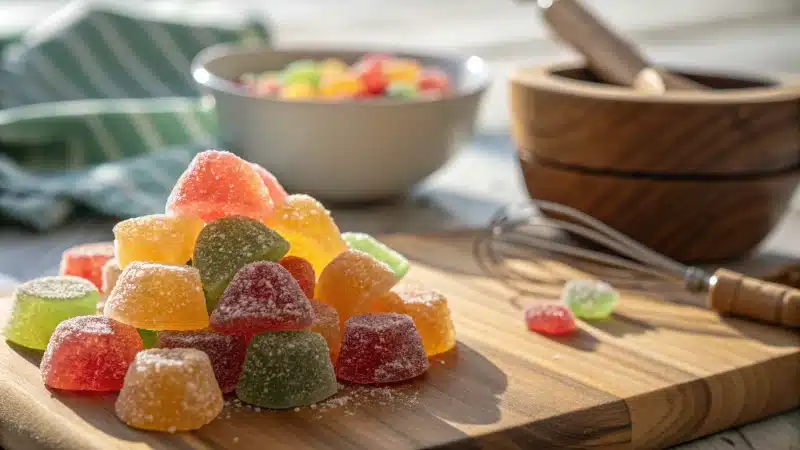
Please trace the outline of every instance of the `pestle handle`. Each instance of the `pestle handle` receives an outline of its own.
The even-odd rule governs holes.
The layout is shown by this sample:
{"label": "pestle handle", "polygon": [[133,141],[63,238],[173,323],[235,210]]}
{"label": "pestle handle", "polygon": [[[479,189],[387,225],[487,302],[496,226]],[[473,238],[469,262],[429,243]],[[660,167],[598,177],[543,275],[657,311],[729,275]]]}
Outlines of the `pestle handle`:
{"label": "pestle handle", "polygon": [[705,89],[702,85],[686,78],[651,66],[633,45],[614,33],[576,0],[538,0],[544,19],[557,34],[586,57],[590,66],[599,78],[610,83],[625,86],[631,86],[640,91],[652,93],[662,93],[667,90],[694,90]]}
{"label": "pestle handle", "polygon": [[800,327],[800,290],[784,285],[764,281],[724,269],[719,269],[714,273],[708,295],[708,306],[721,314],[736,316],[753,319],[767,323],[793,328]]}

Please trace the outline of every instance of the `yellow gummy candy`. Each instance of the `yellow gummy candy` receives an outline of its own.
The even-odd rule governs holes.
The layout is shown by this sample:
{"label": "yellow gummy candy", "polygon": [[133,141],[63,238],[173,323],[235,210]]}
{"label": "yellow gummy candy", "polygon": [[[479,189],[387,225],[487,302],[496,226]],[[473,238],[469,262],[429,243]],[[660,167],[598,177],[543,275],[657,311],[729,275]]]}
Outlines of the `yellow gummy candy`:
{"label": "yellow gummy candy", "polygon": [[329,58],[321,62],[318,66],[318,70],[323,77],[345,73],[349,68],[347,64],[342,61],[338,59],[333,58]]}
{"label": "yellow gummy candy", "polygon": [[280,94],[281,98],[289,100],[296,99],[308,99],[316,97],[316,90],[314,86],[308,83],[292,83],[282,87]]}
{"label": "yellow gummy candy", "polygon": [[393,59],[385,62],[383,66],[384,75],[389,82],[390,83],[395,82],[416,83],[419,79],[421,75],[421,69],[418,63],[412,60],[402,59]]}
{"label": "yellow gummy candy", "polygon": [[191,257],[197,237],[204,225],[203,221],[197,217],[185,216],[178,217],[161,214],[156,214],[129,219],[118,223],[113,230],[115,237],[115,255],[120,268],[123,269],[133,261],[143,261],[178,265],[185,264]]}
{"label": "yellow gummy candy", "polygon": [[340,74],[338,75],[332,75],[324,77],[321,81],[319,90],[320,96],[329,98],[352,97],[357,95],[363,91],[363,83],[356,77],[349,74]]}

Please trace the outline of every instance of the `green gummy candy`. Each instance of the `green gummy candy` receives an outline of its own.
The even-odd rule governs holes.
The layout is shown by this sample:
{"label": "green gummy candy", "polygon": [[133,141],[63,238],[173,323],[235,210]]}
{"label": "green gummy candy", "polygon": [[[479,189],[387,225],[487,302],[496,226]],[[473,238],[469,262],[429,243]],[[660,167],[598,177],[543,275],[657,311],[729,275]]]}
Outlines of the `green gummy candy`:
{"label": "green gummy candy", "polygon": [[158,339],[158,332],[150,330],[142,329],[137,329],[138,332],[143,342],[144,348],[147,349],[156,347]]}
{"label": "green gummy candy", "polygon": [[336,394],[338,387],[326,342],[320,334],[308,331],[280,331],[263,333],[255,336],[249,344],[245,361],[236,390],[237,397],[246,403],[261,407],[275,409],[284,409],[314,404]]}
{"label": "green gummy candy", "polygon": [[198,269],[203,285],[208,311],[212,311],[226,287],[239,269],[248,264],[259,261],[277,261],[289,252],[289,243],[276,232],[258,221],[247,217],[234,216],[222,218],[207,224],[200,233],[197,239],[192,260],[193,266]]}
{"label": "green gummy candy", "polygon": [[410,268],[408,260],[403,255],[387,246],[371,236],[365,233],[349,232],[342,233],[342,238],[350,248],[361,251],[370,255],[377,260],[386,264],[392,271],[398,280],[404,277]]}
{"label": "green gummy candy", "polygon": [[418,91],[415,85],[410,83],[402,82],[393,82],[389,84],[386,90],[388,97],[407,98],[412,98],[418,96]]}
{"label": "green gummy candy", "polygon": [[32,349],[45,350],[52,334],[59,323],[72,317],[95,314],[99,297],[98,289],[89,281],[75,276],[54,276],[35,279],[22,284],[15,290],[11,313],[8,323],[3,332],[6,339],[14,343]]}
{"label": "green gummy candy", "polygon": [[318,87],[320,80],[320,72],[315,62],[311,60],[298,60],[288,65],[282,72],[281,79],[284,84],[303,83],[307,83]]}
{"label": "green gummy candy", "polygon": [[578,317],[585,319],[603,319],[608,317],[612,314],[618,299],[618,293],[607,283],[596,280],[569,280],[564,286],[561,297],[563,303]]}

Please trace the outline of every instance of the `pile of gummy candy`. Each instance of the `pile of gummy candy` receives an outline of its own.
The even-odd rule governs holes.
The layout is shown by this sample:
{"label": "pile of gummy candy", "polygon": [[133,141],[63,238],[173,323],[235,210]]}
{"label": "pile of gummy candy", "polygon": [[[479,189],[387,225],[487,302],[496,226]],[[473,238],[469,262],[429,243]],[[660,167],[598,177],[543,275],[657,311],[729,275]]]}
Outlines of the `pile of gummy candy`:
{"label": "pile of gummy candy", "polygon": [[380,54],[367,54],[351,66],[338,59],[328,59],[320,61],[308,60],[294,61],[281,70],[256,74],[249,73],[241,76],[238,80],[251,92],[260,96],[272,96],[290,100],[315,99],[360,99],[381,97],[404,98],[413,98],[418,97],[437,98],[450,93],[450,79],[441,69],[434,67],[425,67],[414,59],[394,57]]}
{"label": "pile of gummy candy", "polygon": [[406,258],[364,233],[341,233],[324,205],[308,195],[288,195],[271,173],[228,152],[209,150],[197,155],[175,185],[166,205],[166,213],[123,220],[113,228],[115,242],[86,244],[64,252],[59,276],[45,277],[22,283],[15,292],[11,315],[4,332],[6,339],[22,347],[45,350],[40,367],[44,384],[50,388],[77,391],[119,391],[114,410],[121,421],[135,428],[173,432],[197,429],[212,421],[223,409],[223,394],[233,393],[243,402],[262,408],[283,409],[314,404],[336,394],[339,381],[360,384],[393,383],[417,377],[429,369],[428,357],[450,350],[455,344],[455,333],[446,299],[438,292],[406,281],[399,283],[410,267]]}

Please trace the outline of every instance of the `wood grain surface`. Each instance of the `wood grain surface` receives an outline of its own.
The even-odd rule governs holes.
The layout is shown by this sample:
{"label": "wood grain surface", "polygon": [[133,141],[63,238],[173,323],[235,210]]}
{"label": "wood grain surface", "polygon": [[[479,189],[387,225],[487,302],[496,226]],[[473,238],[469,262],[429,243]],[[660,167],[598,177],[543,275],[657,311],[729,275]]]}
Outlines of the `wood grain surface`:
{"label": "wood grain surface", "polygon": [[[140,448],[409,448],[655,448],[669,446],[785,411],[800,405],[800,336],[796,332],[718,316],[700,308],[667,302],[665,293],[624,292],[618,309],[611,320],[580,323],[580,332],[572,338],[551,339],[525,331],[520,310],[526,304],[556,297],[560,284],[541,282],[528,297],[481,273],[471,254],[473,232],[422,236],[402,235],[387,237],[386,242],[407,254],[415,262],[409,278],[438,288],[449,297],[459,339],[457,349],[437,359],[424,377],[394,388],[395,401],[361,393],[367,400],[321,411],[309,408],[279,412],[227,407],[221,418],[197,432],[171,435],[136,431],[119,423],[112,412],[113,395],[82,395],[49,391],[42,386],[37,367],[38,354],[0,343],[0,445],[9,450],[34,448],[95,449]],[[533,258],[516,262],[543,280],[582,276],[575,267],[549,260]],[[7,316],[9,301],[1,301],[0,321]]]}

